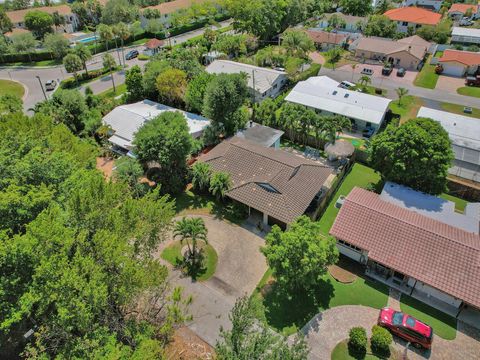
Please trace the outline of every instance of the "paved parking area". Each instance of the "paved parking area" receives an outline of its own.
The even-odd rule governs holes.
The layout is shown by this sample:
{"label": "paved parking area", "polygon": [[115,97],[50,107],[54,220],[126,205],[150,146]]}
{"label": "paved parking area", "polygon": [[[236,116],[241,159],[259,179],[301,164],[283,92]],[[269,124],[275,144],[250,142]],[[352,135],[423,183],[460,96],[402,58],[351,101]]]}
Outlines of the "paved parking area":
{"label": "paved parking area", "polygon": [[[383,76],[382,71],[383,65],[376,65],[364,64],[358,63],[354,70],[354,74],[355,80],[362,76],[361,72],[364,68],[368,68],[373,70],[372,81],[377,86],[381,86],[381,79],[389,79],[396,82],[401,86],[401,84],[405,84],[412,85],[415,78],[418,73],[417,71],[413,71],[407,70],[404,77],[397,77],[396,74],[397,69],[395,68],[389,76]],[[352,65],[346,65],[338,68],[337,70],[342,71],[348,71],[352,74]]]}
{"label": "paved parking area", "polygon": [[435,89],[438,90],[446,91],[452,93],[457,93],[456,90],[461,87],[465,86],[465,79],[442,75],[440,75],[437,82]]}

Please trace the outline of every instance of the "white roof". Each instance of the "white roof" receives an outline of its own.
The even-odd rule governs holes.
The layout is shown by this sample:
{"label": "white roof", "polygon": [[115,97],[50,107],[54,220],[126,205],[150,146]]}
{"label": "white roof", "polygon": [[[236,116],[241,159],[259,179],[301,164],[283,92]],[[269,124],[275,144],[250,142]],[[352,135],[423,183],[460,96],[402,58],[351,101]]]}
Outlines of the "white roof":
{"label": "white roof", "polygon": [[470,232],[478,234],[480,225],[480,215],[478,212],[478,203],[469,203],[467,206],[467,211],[463,214],[455,212],[455,203],[438,197],[417,191],[405,186],[390,182],[386,182],[380,196],[381,199],[401,207],[450,225],[464,230]]}
{"label": "white roof", "polygon": [[113,136],[109,138],[110,142],[122,148],[131,149],[134,135],[139,128],[146,122],[166,111],[177,111],[183,114],[186,118],[190,133],[194,137],[198,137],[206,126],[211,122],[202,116],[180,110],[158,103],[148,100],[144,100],[139,102],[131,104],[118,106],[104,117],[103,121],[106,125],[110,125],[115,132]]}
{"label": "white roof", "polygon": [[425,107],[421,107],[418,112],[417,117],[430,118],[440,123],[449,134],[449,136],[454,145],[464,147],[475,150],[480,151],[480,119],[478,119],[461,115],[429,108]]}
{"label": "white roof", "polygon": [[312,77],[304,81],[299,82],[288,95],[285,100],[295,103],[300,104],[321,110],[380,125],[391,101],[390,99],[349,90],[338,87],[339,83],[326,76],[320,76],[316,77]]}
{"label": "white roof", "polygon": [[286,72],[256,66],[232,61],[226,60],[214,60],[206,69],[207,72],[216,74],[225,73],[229,74],[245,72],[248,76],[248,87],[253,88],[253,81],[252,72],[254,72],[255,82],[255,88],[259,93],[263,93],[272,87],[273,83],[280,77],[286,77]]}
{"label": "white roof", "polygon": [[461,36],[479,37],[480,39],[480,29],[473,28],[459,27],[453,27],[452,34],[452,35]]}

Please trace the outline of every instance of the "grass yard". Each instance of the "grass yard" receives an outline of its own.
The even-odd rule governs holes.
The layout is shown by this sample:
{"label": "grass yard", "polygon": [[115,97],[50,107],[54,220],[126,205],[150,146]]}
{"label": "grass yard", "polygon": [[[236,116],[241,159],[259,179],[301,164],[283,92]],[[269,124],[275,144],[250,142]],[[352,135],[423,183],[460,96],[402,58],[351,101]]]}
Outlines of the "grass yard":
{"label": "grass yard", "polygon": [[453,201],[455,204],[455,210],[458,212],[463,213],[467,204],[469,202],[465,200],[448,194],[442,194],[438,196],[446,200]]}
{"label": "grass yard", "polygon": [[[203,250],[203,257],[202,266],[198,269],[196,269],[189,274],[193,279],[199,281],[203,281],[207,280],[212,277],[215,272],[218,260],[218,256],[214,248],[210,245],[200,242],[198,244],[199,248]],[[182,266],[183,261],[183,257],[181,251],[184,245],[178,240],[173,243],[169,246],[165,248],[161,255],[161,258],[167,261],[174,266]]]}
{"label": "grass yard", "polygon": [[12,67],[39,67],[54,66],[62,64],[62,60],[53,60],[49,59],[51,60],[45,60],[34,62],[26,62],[6,63],[1,66]]}
{"label": "grass yard", "polygon": [[438,57],[438,58],[442,57],[444,52],[442,51],[436,51],[434,55],[434,57]]}
{"label": "grass yard", "polygon": [[348,141],[357,149],[361,150],[365,150],[366,146],[367,140],[359,138],[355,138],[345,137],[340,136],[339,138]]}
{"label": "grass yard", "polygon": [[357,278],[353,283],[347,284],[337,282],[328,272],[316,288],[310,292],[300,291],[293,294],[275,283],[271,282],[264,286],[271,277],[271,270],[268,270],[260,282],[252,296],[259,301],[257,316],[273,328],[285,335],[290,335],[297,332],[314,316],[321,311],[337,306],[348,305],[361,305],[373,307],[379,309],[387,305],[388,295],[388,287],[382,284],[373,281],[358,273]]}
{"label": "grass yard", "polygon": [[358,163],[355,163],[349,174],[345,178],[343,182],[337,190],[325,212],[320,219],[321,229],[324,234],[328,234],[330,229],[333,224],[339,209],[335,207],[335,204],[340,195],[347,196],[355,186],[365,188],[370,184],[375,184],[379,182],[380,178],[379,174],[375,173],[373,169]]}
{"label": "grass yard", "polygon": [[420,98],[410,95],[408,95],[403,97],[400,104],[398,99],[391,102],[389,107],[393,113],[400,115],[400,125],[406,121],[416,117],[418,111],[421,106],[423,106],[423,102]]}
{"label": "grass yard", "polygon": [[[368,342],[367,349],[367,353],[363,356],[356,356],[349,353],[348,345],[348,341],[346,340],[339,343],[334,349],[331,354],[331,359],[334,360],[372,360],[385,359],[385,357],[378,357],[372,353],[370,346],[370,342]],[[391,348],[391,355],[387,358],[391,360],[398,359],[402,358],[398,352],[395,349]]]}
{"label": "grass yard", "polygon": [[476,97],[480,98],[480,87],[466,86],[457,89],[457,93],[463,95],[467,96]]}
{"label": "grass yard", "polygon": [[16,96],[20,98],[22,98],[24,94],[24,88],[20,83],[8,80],[6,80],[2,79],[1,81],[0,79],[0,96],[7,95],[7,94]]}
{"label": "grass yard", "polygon": [[421,71],[419,72],[414,81],[414,85],[420,87],[432,89],[436,87],[437,80],[438,82],[439,75],[435,73],[435,65],[429,65],[431,57],[429,57],[426,61],[426,62]]}
{"label": "grass yard", "polygon": [[446,340],[453,340],[456,336],[456,319],[426,304],[406,295],[402,295],[401,300],[401,309],[402,311],[411,315],[421,321],[429,325],[433,328],[434,335],[437,335]]}
{"label": "grass yard", "polygon": [[346,56],[350,53],[346,50],[343,50],[342,57],[338,63],[334,64],[334,65],[328,62],[328,56],[326,56],[326,52],[321,53],[321,54],[326,60],[324,64],[322,65],[326,68],[331,69],[336,69],[342,66],[352,64],[357,64],[358,62],[351,60],[347,59]]}
{"label": "grass yard", "polygon": [[473,111],[472,114],[467,114],[463,112],[464,107],[465,106],[451,103],[441,103],[441,108],[446,111],[474,118],[476,118],[480,119],[480,108],[472,108]]}
{"label": "grass yard", "polygon": [[375,90],[380,88],[368,85],[364,86],[358,83],[354,90],[362,89],[362,91],[365,90],[365,93],[372,95],[382,96],[386,96],[386,90],[384,89],[380,89],[381,90],[381,94],[377,94]]}
{"label": "grass yard", "polygon": [[114,93],[113,88],[111,88],[96,95],[100,96],[98,97],[107,98],[113,98],[117,96],[122,95],[127,92],[127,88],[125,82],[124,84],[116,85],[116,90]]}

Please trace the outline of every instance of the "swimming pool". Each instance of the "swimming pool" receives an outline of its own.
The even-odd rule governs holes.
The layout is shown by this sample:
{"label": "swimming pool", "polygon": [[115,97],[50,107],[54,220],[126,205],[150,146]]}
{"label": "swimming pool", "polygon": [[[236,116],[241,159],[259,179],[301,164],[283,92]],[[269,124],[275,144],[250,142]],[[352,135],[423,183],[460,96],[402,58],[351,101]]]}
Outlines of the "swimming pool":
{"label": "swimming pool", "polygon": [[88,43],[96,40],[99,38],[95,35],[92,36],[90,36],[76,41],[82,43]]}

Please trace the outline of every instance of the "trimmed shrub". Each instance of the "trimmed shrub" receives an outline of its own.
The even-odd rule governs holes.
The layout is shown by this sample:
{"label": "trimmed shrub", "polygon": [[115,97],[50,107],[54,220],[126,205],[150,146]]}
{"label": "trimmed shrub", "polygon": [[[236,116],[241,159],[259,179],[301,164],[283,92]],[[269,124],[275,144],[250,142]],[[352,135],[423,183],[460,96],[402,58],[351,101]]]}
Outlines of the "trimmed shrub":
{"label": "trimmed shrub", "polygon": [[375,324],[372,329],[371,344],[372,352],[384,357],[388,357],[390,354],[390,346],[393,340],[391,333],[386,329]]}
{"label": "trimmed shrub", "polygon": [[349,339],[348,344],[350,351],[354,352],[356,354],[364,354],[366,353],[367,341],[367,334],[365,328],[361,327],[354,327],[350,329],[349,334]]}

